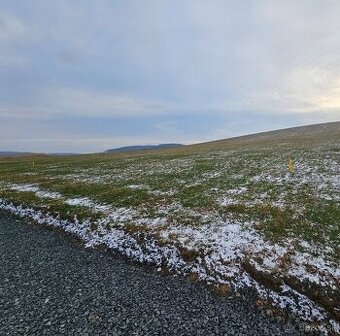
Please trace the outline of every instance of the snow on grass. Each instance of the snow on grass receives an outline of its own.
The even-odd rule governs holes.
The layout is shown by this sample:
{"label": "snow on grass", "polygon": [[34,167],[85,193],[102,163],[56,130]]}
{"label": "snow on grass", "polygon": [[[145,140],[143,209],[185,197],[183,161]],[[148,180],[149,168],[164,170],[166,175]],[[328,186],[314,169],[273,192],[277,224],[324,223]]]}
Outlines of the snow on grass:
{"label": "snow on grass", "polygon": [[31,184],[20,184],[22,185],[17,184],[13,184],[11,187],[11,189],[16,191],[31,192],[37,192],[39,191],[39,187],[36,186]]}
{"label": "snow on grass", "polygon": [[102,205],[94,202],[90,199],[88,197],[85,197],[81,198],[70,198],[65,200],[65,203],[72,206],[80,206],[89,208],[95,211],[104,212],[108,211],[111,208],[107,205]]}
{"label": "snow on grass", "polygon": [[144,185],[129,185],[128,187],[132,189],[138,189],[142,190],[145,189],[149,189],[149,187]]}
{"label": "snow on grass", "polygon": [[57,199],[61,199],[62,197],[62,195],[58,192],[50,192],[48,191],[36,190],[35,193],[39,198],[46,198]]}
{"label": "snow on grass", "polygon": [[[150,262],[158,266],[165,265],[169,268],[183,274],[196,273],[199,279],[208,283],[230,283],[236,288],[251,286],[256,288],[260,296],[271,299],[279,308],[285,307],[307,320],[323,320],[326,315],[325,311],[316,305],[304,295],[284,284],[280,293],[267,289],[252,278],[242,267],[242,263],[246,260],[252,264],[258,272],[271,273],[277,273],[283,257],[289,252],[291,256],[288,270],[280,270],[293,277],[336,289],[340,271],[336,265],[325,262],[325,258],[320,257],[316,258],[309,253],[301,253],[294,250],[292,242],[287,241],[285,245],[271,244],[265,240],[261,234],[254,229],[254,222],[241,222],[225,221],[212,212],[204,215],[206,224],[196,227],[176,225],[168,225],[168,220],[166,216],[172,210],[176,212],[185,211],[180,205],[172,205],[161,210],[164,216],[153,218],[143,217],[138,211],[127,208],[113,208],[107,205],[98,204],[89,198],[66,198],[65,203],[69,205],[87,207],[92,210],[105,212],[105,216],[97,221],[97,231],[92,231],[90,219],[80,223],[77,219],[74,223],[70,223],[32,209],[12,206],[3,201],[0,207],[14,212],[22,216],[28,216],[42,224],[46,224],[61,227],[83,239],[88,247],[104,244],[121,252],[139,261]],[[141,244],[138,239],[126,232],[125,225],[131,223],[132,220],[135,226],[146,225],[148,229],[149,239]],[[40,190],[37,186],[27,185],[16,185],[11,189],[19,191],[34,192],[39,197],[45,197],[51,193]],[[311,244],[302,241],[301,246],[313,252]],[[201,216],[193,210],[186,210],[187,214]],[[311,266],[318,270],[312,274],[308,271]],[[61,194],[55,193],[56,198],[62,198]],[[163,242],[161,247],[159,241]]]}
{"label": "snow on grass", "polygon": [[[56,164],[46,163],[37,164],[39,172],[33,171],[30,164],[25,169],[14,164],[0,171],[0,197],[4,198],[1,206],[49,225],[56,225],[77,235],[89,246],[105,244],[136,260],[151,262],[159,268],[166,267],[183,274],[195,273],[200,280],[213,284],[230,284],[236,289],[250,286],[256,289],[261,297],[269,299],[279,307],[289,309],[307,320],[326,320],[340,315],[338,301],[340,290],[339,239],[340,159],[333,143],[318,146],[301,147],[282,144],[275,149],[268,145],[249,149],[201,151],[170,155],[166,154],[138,156],[104,156],[55,159]],[[72,217],[78,211],[82,211],[81,220],[67,221],[46,214],[50,206],[66,218]],[[289,156],[295,160],[295,171],[292,175],[286,171]],[[16,204],[23,202],[28,208],[9,206],[11,200]],[[53,208],[53,203],[58,203],[58,207]],[[30,194],[25,200],[25,193]]]}
{"label": "snow on grass", "polygon": [[[194,273],[198,274],[200,279],[209,283],[230,283],[230,279],[235,288],[251,286],[255,287],[262,298],[271,299],[279,308],[287,308],[304,319],[310,321],[323,321],[326,314],[324,310],[316,305],[305,296],[295,291],[287,285],[283,286],[280,294],[266,288],[249,276],[240,266],[243,257],[253,250],[259,251],[263,249],[268,250],[268,245],[254,230],[246,229],[239,224],[229,223],[221,223],[216,227],[205,226],[199,229],[181,228],[171,228],[162,231],[161,238],[166,240],[170,237],[176,237],[174,241],[159,245],[158,241],[151,236],[141,244],[138,235],[134,236],[125,232],[123,228],[114,228],[106,229],[109,218],[100,219],[97,231],[92,231],[90,220],[70,222],[33,209],[20,206],[15,206],[0,199],[0,208],[10,211],[22,217],[28,217],[41,224],[57,227],[82,239],[87,247],[91,247],[102,244],[119,251],[123,254],[140,262],[148,262],[157,266],[166,267],[181,274],[187,274]],[[191,250],[203,251],[200,256],[193,260],[188,260],[182,255],[181,247]],[[282,254],[286,250],[277,246],[272,246],[271,250]],[[164,225],[164,219],[157,219],[155,224]]]}
{"label": "snow on grass", "polygon": [[[340,268],[333,262],[328,262],[323,258],[319,256],[317,258],[309,253],[303,253],[297,252],[293,257],[292,255],[292,260],[294,267],[288,271],[289,274],[302,280],[307,280],[321,286],[329,286],[336,291],[340,277]],[[311,272],[310,268],[313,268],[313,271]],[[322,273],[322,276],[319,274]]]}

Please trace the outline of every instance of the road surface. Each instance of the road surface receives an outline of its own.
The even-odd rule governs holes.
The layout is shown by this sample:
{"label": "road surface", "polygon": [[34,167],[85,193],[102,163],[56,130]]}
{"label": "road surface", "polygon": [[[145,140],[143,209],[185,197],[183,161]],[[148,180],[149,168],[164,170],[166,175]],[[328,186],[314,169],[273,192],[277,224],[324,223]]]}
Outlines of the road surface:
{"label": "road surface", "polygon": [[0,335],[173,335],[300,335],[292,325],[264,316],[256,307],[251,296],[238,298],[223,298],[212,295],[204,286],[191,283],[182,277],[160,275],[150,267],[135,264],[105,251],[87,250],[78,242],[60,233],[33,225],[0,210]]}

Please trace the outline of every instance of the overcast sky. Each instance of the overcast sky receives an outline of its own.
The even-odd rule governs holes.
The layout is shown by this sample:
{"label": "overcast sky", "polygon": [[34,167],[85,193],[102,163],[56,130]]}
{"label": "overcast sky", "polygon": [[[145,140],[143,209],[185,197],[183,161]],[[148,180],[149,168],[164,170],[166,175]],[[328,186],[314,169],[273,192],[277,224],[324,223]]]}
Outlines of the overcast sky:
{"label": "overcast sky", "polygon": [[93,152],[131,144],[154,144],[168,142],[193,143],[303,124],[340,120],[340,0],[235,1],[219,0],[28,0],[0,0],[0,150],[46,151],[51,152]]}

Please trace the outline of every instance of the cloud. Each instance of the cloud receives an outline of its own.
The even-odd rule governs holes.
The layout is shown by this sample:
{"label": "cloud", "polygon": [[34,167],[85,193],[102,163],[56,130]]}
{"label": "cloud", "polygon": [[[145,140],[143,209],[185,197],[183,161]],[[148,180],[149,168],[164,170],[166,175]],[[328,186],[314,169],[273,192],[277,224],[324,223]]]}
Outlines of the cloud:
{"label": "cloud", "polygon": [[30,104],[23,106],[12,104],[0,104],[0,115],[15,118],[32,119],[74,117],[112,117],[110,118],[158,115],[164,114],[169,108],[164,102],[150,100],[132,96],[128,94],[123,94],[104,92],[98,92],[89,90],[73,89],[44,89],[35,95],[41,95],[40,99],[35,98]]}
{"label": "cloud", "polygon": [[8,14],[2,13],[0,11],[0,43],[6,42],[9,41],[14,41],[22,38],[27,34],[27,30],[24,24],[16,17]]}
{"label": "cloud", "polygon": [[112,117],[125,116],[147,115],[164,112],[165,107],[162,103],[143,99],[126,94],[120,94],[105,92],[98,92],[87,90],[67,89],[63,90],[49,91],[47,98],[55,111],[55,113],[66,114],[76,116],[108,116]]}
{"label": "cloud", "polygon": [[[0,7],[0,108],[1,146],[12,144],[27,146],[17,140],[27,131],[17,125],[23,124],[34,133],[40,135],[41,147],[45,146],[44,140],[53,135],[54,142],[49,142],[58,150],[64,150],[72,145],[71,141],[66,143],[61,139],[86,139],[84,133],[88,133],[94,147],[99,148],[103,137],[132,144],[129,140],[154,139],[153,144],[163,139],[171,142],[210,139],[296,124],[340,119],[340,7],[337,1],[311,0],[293,1],[206,1],[202,0],[174,1],[122,1],[100,0],[93,2],[78,0],[42,1],[1,0]],[[26,140],[38,145],[38,141],[27,133]],[[86,150],[84,141],[82,151]]]}
{"label": "cloud", "polygon": [[14,76],[16,70],[23,67],[30,67],[30,54],[35,52],[35,49],[42,40],[43,30],[38,30],[34,23],[30,23],[27,18],[23,18],[19,15],[2,10],[0,3],[0,46],[1,50],[0,57],[0,72],[5,69],[9,68],[14,69]]}
{"label": "cloud", "polygon": [[169,134],[169,133],[174,135],[174,134],[178,133],[178,124],[177,120],[168,120],[166,121],[157,122],[154,124],[154,128],[158,131],[164,134]]}

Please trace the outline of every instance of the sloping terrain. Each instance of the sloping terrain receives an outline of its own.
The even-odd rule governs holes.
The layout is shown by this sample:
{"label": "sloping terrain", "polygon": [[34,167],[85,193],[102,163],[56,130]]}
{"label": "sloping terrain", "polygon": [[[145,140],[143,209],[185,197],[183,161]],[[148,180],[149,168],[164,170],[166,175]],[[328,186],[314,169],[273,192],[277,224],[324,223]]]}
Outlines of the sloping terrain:
{"label": "sloping terrain", "polygon": [[292,145],[296,146],[300,144],[301,146],[316,144],[334,140],[339,139],[339,134],[340,122],[331,122],[333,123],[318,124],[295,127],[271,131],[248,135],[222,140],[205,143],[192,146],[198,148],[222,148],[238,146],[239,147],[244,146],[249,147],[269,145],[271,146],[278,145]]}
{"label": "sloping terrain", "polygon": [[[249,287],[255,288],[259,296],[259,304],[270,302],[280,310],[289,311],[312,323],[325,332],[339,329],[340,275],[340,122],[294,128],[156,152],[146,151],[135,153],[90,155],[64,158],[48,157],[33,157],[0,159],[0,207],[33,219],[39,223],[60,227],[84,240],[89,247],[104,244],[138,261],[154,264],[160,270],[168,270],[183,274],[212,285],[239,290]],[[290,158],[295,166],[290,172],[287,166]]]}

